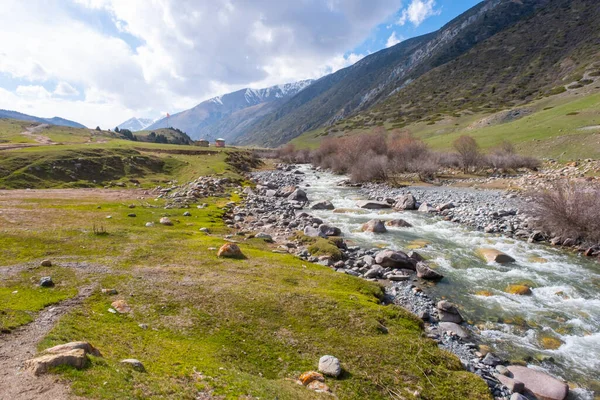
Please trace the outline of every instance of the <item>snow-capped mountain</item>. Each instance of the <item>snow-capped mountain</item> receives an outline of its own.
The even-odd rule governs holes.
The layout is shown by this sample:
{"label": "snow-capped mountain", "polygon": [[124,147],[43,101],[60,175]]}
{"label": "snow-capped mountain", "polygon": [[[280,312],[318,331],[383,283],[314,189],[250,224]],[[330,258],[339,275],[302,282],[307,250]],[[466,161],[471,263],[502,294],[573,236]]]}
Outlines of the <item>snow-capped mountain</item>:
{"label": "snow-capped mountain", "polygon": [[155,119],[133,117],[126,121],[118,125],[118,129],[127,129],[133,132],[138,131],[144,130],[155,122]]}
{"label": "snow-capped mountain", "polygon": [[[272,109],[274,104],[279,104],[295,95],[313,83],[313,80],[304,80],[297,82],[283,84],[261,89],[254,89],[248,88],[209,99],[188,110],[170,116],[169,125],[182,130],[194,139],[203,138],[213,139],[217,137],[222,137],[229,141],[244,133],[242,127],[259,116],[264,115],[266,111]],[[156,129],[166,126],[166,121],[161,119],[148,126],[147,129]]]}

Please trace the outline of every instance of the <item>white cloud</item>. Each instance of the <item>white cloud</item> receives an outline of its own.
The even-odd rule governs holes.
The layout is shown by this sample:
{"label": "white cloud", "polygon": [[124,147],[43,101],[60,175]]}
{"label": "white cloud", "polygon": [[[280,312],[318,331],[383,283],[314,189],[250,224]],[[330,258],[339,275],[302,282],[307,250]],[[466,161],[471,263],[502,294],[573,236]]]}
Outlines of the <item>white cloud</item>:
{"label": "white cloud", "polygon": [[402,13],[398,21],[398,25],[405,25],[407,21],[410,21],[413,25],[418,26],[426,19],[430,17],[435,15],[439,15],[441,11],[434,9],[435,5],[435,0],[412,0],[409,6]]}
{"label": "white cloud", "polygon": [[395,30],[389,37],[387,40],[386,44],[386,48],[393,46],[403,41],[405,37],[401,36],[399,37],[397,36]]}
{"label": "white cloud", "polygon": [[57,85],[53,93],[54,95],[67,97],[68,96],[75,96],[79,94],[79,91],[68,83],[63,81],[62,81],[57,84]]}
{"label": "white cloud", "polygon": [[43,86],[35,85],[23,86],[21,85],[16,88],[15,93],[20,96],[26,99],[46,99],[51,97],[51,93],[46,90]]}
{"label": "white cloud", "polygon": [[[377,25],[390,17],[401,6],[401,0],[342,0],[287,2],[276,0],[256,0],[247,2],[179,0],[75,0],[60,2],[5,0],[0,18],[0,34],[3,43],[0,56],[0,73],[7,74],[17,80],[45,86],[59,82],[54,92],[45,94],[38,90],[38,102],[28,98],[27,107],[35,112],[58,115],[81,122],[89,126],[113,126],[121,122],[123,109],[132,114],[166,110],[173,112],[190,107],[209,97],[245,87],[260,87],[308,78],[315,78],[347,66],[363,57],[359,54],[342,55],[362,42]],[[14,108],[5,93],[0,99],[0,108]],[[112,19],[113,27],[102,26]],[[80,92],[84,100],[73,99]],[[73,12],[74,8],[82,8],[84,12]],[[13,93],[21,100],[26,100],[18,93]]]}

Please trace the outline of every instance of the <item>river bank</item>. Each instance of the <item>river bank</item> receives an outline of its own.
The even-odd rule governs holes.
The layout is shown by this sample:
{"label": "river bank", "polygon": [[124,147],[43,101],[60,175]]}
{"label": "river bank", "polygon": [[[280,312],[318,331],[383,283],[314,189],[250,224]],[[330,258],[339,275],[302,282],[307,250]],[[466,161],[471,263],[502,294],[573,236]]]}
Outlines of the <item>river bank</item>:
{"label": "river bank", "polygon": [[[358,218],[355,226],[374,218],[395,218],[394,210],[384,208],[380,210],[356,209],[356,199],[343,198],[341,204],[336,204],[335,210],[304,210],[309,204],[309,200],[323,200],[322,191],[337,190],[364,198],[371,198],[385,202],[407,194],[407,189],[395,192],[385,187],[369,185],[360,189],[343,187],[328,181],[324,188],[318,188],[321,174],[304,167],[300,169],[286,167],[287,171],[261,171],[251,175],[257,183],[256,190],[246,189],[247,198],[244,205],[232,209],[227,221],[231,227],[244,231],[259,232],[258,236],[278,243],[277,251],[294,253],[301,258],[335,268],[338,272],[386,282],[391,300],[425,319],[428,335],[442,346],[457,354],[467,369],[480,374],[488,383],[495,397],[508,398],[509,391],[499,381],[498,372],[507,372],[501,367],[496,371],[497,359],[487,356],[487,364],[483,362],[489,349],[485,344],[481,348],[475,342],[487,342],[485,335],[490,332],[498,332],[505,328],[496,326],[492,329],[474,325],[462,326],[470,338],[460,338],[461,331],[457,327],[439,329],[438,306],[433,302],[432,297],[440,299],[445,295],[435,288],[449,286],[445,280],[434,286],[417,277],[414,272],[388,267],[374,270],[375,260],[382,247],[398,248],[397,243],[382,243],[372,246],[374,238],[380,239],[373,233],[356,233],[357,229],[339,218]],[[423,203],[430,203],[430,211],[444,205],[439,211],[442,217],[455,222],[486,228],[491,224],[501,233],[515,233],[527,227],[520,212],[521,200],[514,196],[498,191],[480,192],[466,189],[428,188],[409,188],[410,192]],[[300,240],[289,240],[299,230],[313,237],[341,234],[337,230],[343,231],[345,241],[338,246],[341,257],[324,254],[311,255],[310,246]],[[430,257],[439,250],[423,241],[407,246],[422,251],[432,264],[440,263],[443,274],[448,268],[439,256]],[[549,372],[557,372],[551,365],[553,357],[542,354],[539,360],[531,360]],[[576,388],[573,392],[580,399],[593,398],[590,391]],[[472,305],[458,305],[469,317],[473,310]],[[483,301],[501,299],[494,292],[492,296],[478,296]],[[432,218],[430,213],[404,213],[409,216],[424,214],[418,218]],[[338,228],[338,224],[329,220],[333,217],[347,224]],[[514,329],[513,325],[497,319],[496,323]],[[483,318],[468,318],[470,322],[479,323]],[[511,226],[511,232],[506,232],[503,224]],[[409,254],[416,261],[420,253]],[[340,207],[351,203],[355,209]],[[396,228],[389,228],[393,234]]]}

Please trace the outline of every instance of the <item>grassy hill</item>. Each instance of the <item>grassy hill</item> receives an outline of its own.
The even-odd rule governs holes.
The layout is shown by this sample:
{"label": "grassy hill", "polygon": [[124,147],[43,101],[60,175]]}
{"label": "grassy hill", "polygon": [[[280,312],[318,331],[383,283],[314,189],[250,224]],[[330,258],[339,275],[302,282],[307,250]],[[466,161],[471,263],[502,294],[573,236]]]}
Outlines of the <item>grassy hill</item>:
{"label": "grassy hill", "polygon": [[[118,134],[114,132],[33,124],[27,121],[9,120],[0,120],[0,189],[33,188],[52,188],[101,187],[107,185],[137,185],[143,187],[152,187],[161,182],[173,180],[190,180],[201,175],[219,174],[238,178],[242,178],[236,170],[246,164],[252,164],[251,154],[240,150],[241,160],[231,161],[231,153],[239,151],[231,148],[221,149],[200,149],[196,147],[125,140]],[[157,131],[174,138],[182,138],[184,134],[174,130],[166,129]]]}
{"label": "grassy hill", "polygon": [[[505,140],[513,142],[519,152],[540,157],[552,157],[563,160],[600,157],[600,91],[595,84],[581,89],[570,90],[560,95],[548,97],[526,104],[496,112],[466,112],[458,116],[446,116],[434,121],[424,121],[408,124],[399,129],[389,122],[382,125],[389,131],[409,132],[414,136],[422,139],[433,148],[439,150],[450,150],[455,139],[462,135],[472,135],[483,149],[488,149],[498,145]],[[324,137],[340,137],[371,132],[373,127],[355,128],[352,119],[336,125],[335,129],[320,129],[306,133],[292,141],[297,147],[316,148]]]}
{"label": "grassy hill", "polygon": [[192,143],[192,141],[188,135],[184,132],[178,129],[172,128],[161,128],[157,129],[137,131],[132,134],[140,141],[147,142],[157,142],[157,137],[162,136],[166,139],[166,143],[173,144],[177,144],[188,145]]}

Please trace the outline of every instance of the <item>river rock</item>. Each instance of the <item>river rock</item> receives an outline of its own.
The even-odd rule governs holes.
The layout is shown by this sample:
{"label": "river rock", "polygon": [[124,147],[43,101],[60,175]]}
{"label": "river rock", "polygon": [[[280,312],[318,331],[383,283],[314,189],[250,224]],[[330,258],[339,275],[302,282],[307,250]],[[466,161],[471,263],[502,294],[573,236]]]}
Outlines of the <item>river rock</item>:
{"label": "river rock", "polygon": [[519,393],[513,393],[510,398],[510,400],[529,400],[524,396]]}
{"label": "river rock", "polygon": [[445,300],[442,300],[437,303],[437,307],[439,316],[439,320],[442,322],[453,322],[459,324],[464,321],[457,307],[452,303]]}
{"label": "river rock", "polygon": [[369,200],[364,200],[362,201],[358,201],[357,204],[358,207],[364,209],[388,209],[392,207],[386,202],[382,202]]}
{"label": "river rock", "polygon": [[431,205],[432,204],[426,203],[422,203],[418,209],[419,212],[429,213],[433,213],[436,212],[436,208]]}
{"label": "river rock", "polygon": [[394,219],[396,220],[387,221],[385,224],[386,226],[393,227],[412,227],[412,225],[406,221],[401,219]]}
{"label": "river rock", "polygon": [[483,364],[494,367],[500,364],[501,364],[502,361],[492,353],[491,352],[487,354],[486,354],[482,361]]}
{"label": "river rock", "polygon": [[297,187],[292,185],[290,186],[285,186],[281,188],[277,191],[276,195],[282,197],[289,197],[297,188]]}
{"label": "river rock", "polygon": [[287,198],[289,200],[297,201],[302,202],[308,202],[308,199],[306,193],[301,189],[296,189],[295,191],[290,194]]}
{"label": "river rock", "polygon": [[439,280],[443,278],[443,275],[432,269],[425,263],[423,262],[418,262],[416,266],[417,277],[428,280]]}
{"label": "river rock", "polygon": [[412,210],[416,209],[416,200],[413,195],[409,193],[405,195],[399,196],[393,206],[394,209],[399,210]]}
{"label": "river rock", "polygon": [[58,353],[45,354],[35,358],[26,361],[24,365],[25,369],[31,370],[36,376],[47,372],[52,367],[56,367],[64,365],[68,365],[80,369],[84,368],[87,361],[86,353],[84,349],[76,348],[75,349],[63,351]]}
{"label": "river rock", "polygon": [[524,391],[525,387],[524,383],[522,382],[501,374],[494,374],[494,377],[510,390],[512,392],[518,393],[522,393]]}
{"label": "river rock", "polygon": [[437,211],[441,212],[447,210],[457,207],[451,202],[447,202],[449,203],[445,203],[437,207]]}
{"label": "river rock", "polygon": [[379,277],[382,273],[383,269],[384,268],[379,265],[375,265],[369,269],[364,275],[367,279],[375,278]]}
{"label": "river rock", "polygon": [[488,262],[496,262],[500,264],[515,262],[515,259],[504,253],[498,250],[489,248],[477,248],[477,254],[482,258]]}
{"label": "river rock", "polygon": [[52,266],[52,262],[51,261],[46,259],[47,260],[44,260],[39,264],[43,267],[50,267]]}
{"label": "river rock", "polygon": [[532,295],[532,292],[530,287],[529,286],[516,284],[517,285],[509,285],[505,290],[505,292],[512,294],[524,296]]}
{"label": "river rock", "polygon": [[371,220],[361,226],[362,231],[366,232],[379,233],[383,233],[387,232],[387,230],[383,221],[381,220]]}
{"label": "river rock", "polygon": [[325,237],[332,236],[340,236],[341,234],[341,229],[340,229],[336,227],[325,224],[321,224],[318,228],[322,235],[327,236]]}
{"label": "river rock", "polygon": [[313,204],[312,204],[310,208],[314,210],[334,210],[335,208],[334,206],[331,202],[327,200],[322,200],[324,201],[319,201]]}
{"label": "river rock", "polygon": [[217,255],[218,257],[231,258],[244,258],[244,256],[241,250],[237,244],[233,243],[224,243],[226,244],[222,245],[218,251]]}
{"label": "river rock", "polygon": [[400,251],[387,250],[383,250],[376,254],[375,259],[376,264],[380,265],[384,267],[403,269],[416,270],[416,260],[412,259],[406,254]]}
{"label": "river rock", "polygon": [[303,233],[305,236],[312,237],[326,237],[320,230],[311,226],[306,226],[304,229]]}
{"label": "river rock", "polygon": [[461,338],[465,339],[469,337],[469,332],[461,326],[456,323],[450,322],[440,322],[439,325],[439,330],[443,332],[451,332]]}
{"label": "river rock", "polygon": [[563,400],[567,397],[569,390],[568,385],[556,379],[545,373],[522,366],[509,366],[508,369],[512,375],[512,378],[525,384],[525,394],[530,393],[540,400]]}
{"label": "river rock", "polygon": [[341,367],[339,359],[333,356],[329,355],[325,355],[320,358],[319,362],[318,371],[327,376],[338,377],[341,373]]}

